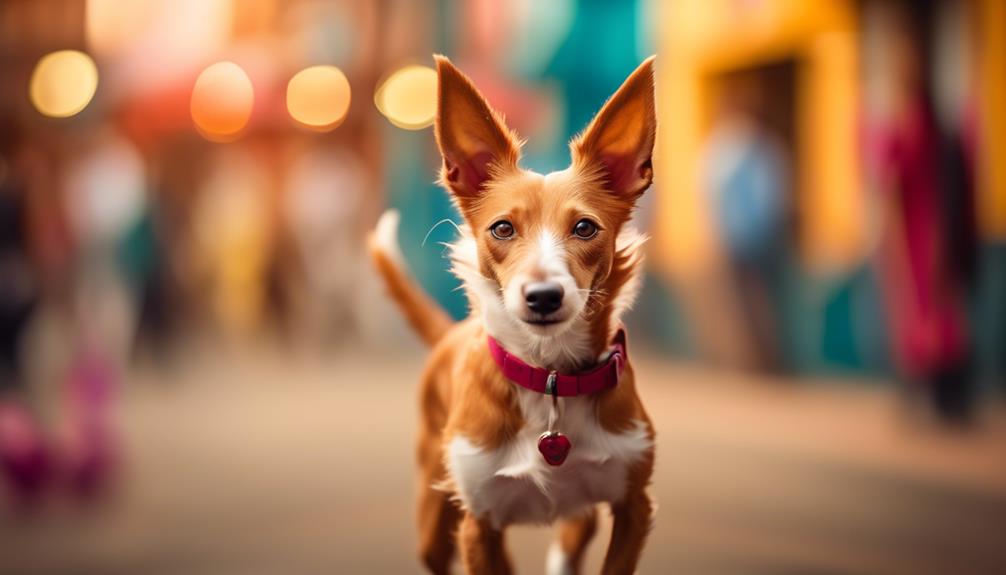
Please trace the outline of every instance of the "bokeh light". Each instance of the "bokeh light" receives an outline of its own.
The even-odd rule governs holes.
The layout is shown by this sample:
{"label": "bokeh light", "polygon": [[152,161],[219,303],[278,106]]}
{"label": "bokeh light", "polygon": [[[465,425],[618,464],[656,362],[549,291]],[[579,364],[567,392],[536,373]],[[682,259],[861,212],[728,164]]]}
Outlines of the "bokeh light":
{"label": "bokeh light", "polygon": [[96,92],[98,81],[98,72],[95,63],[88,55],[76,50],[62,50],[48,54],[40,59],[32,74],[29,87],[30,100],[39,112],[46,116],[57,117],[68,117],[77,114],[87,106]]}
{"label": "bokeh light", "polygon": [[248,123],[254,103],[254,92],[250,78],[242,68],[233,62],[223,61],[207,67],[198,77],[193,88],[190,108],[193,121],[202,134],[207,138],[214,141],[226,141],[234,138]]}
{"label": "bokeh light", "polygon": [[321,131],[331,130],[340,124],[345,117],[351,101],[351,88],[345,75],[337,66],[319,65],[302,70],[292,77],[287,86],[287,108],[292,118],[304,126]]}
{"label": "bokeh light", "polygon": [[432,125],[436,113],[437,73],[431,68],[419,65],[410,65],[395,71],[384,81],[375,94],[375,103],[379,111],[395,125],[403,129],[416,130]]}

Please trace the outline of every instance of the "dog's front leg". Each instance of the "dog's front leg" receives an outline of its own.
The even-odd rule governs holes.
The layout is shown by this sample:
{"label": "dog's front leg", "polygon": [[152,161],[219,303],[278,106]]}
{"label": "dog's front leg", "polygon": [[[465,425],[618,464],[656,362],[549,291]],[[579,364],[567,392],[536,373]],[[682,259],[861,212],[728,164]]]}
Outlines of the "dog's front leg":
{"label": "dog's front leg", "polygon": [[630,491],[624,500],[611,506],[613,517],[612,535],[602,571],[602,575],[630,575],[634,573],[646,539],[652,524],[653,505],[644,488],[639,487]]}
{"label": "dog's front leg", "polygon": [[493,527],[487,519],[479,519],[467,512],[462,520],[459,532],[459,544],[462,560],[466,573],[473,575],[509,575],[513,572],[510,560],[505,550],[502,531]]}

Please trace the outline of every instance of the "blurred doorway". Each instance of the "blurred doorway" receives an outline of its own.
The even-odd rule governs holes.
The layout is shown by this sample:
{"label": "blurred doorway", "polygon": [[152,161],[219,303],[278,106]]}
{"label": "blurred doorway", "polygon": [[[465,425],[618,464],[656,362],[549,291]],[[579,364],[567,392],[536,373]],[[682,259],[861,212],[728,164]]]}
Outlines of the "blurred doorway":
{"label": "blurred doorway", "polygon": [[732,322],[742,335],[746,366],[763,371],[780,371],[786,367],[782,333],[785,324],[782,314],[785,271],[794,240],[793,209],[798,197],[792,184],[794,171],[796,90],[795,82],[797,65],[792,59],[711,75],[708,80],[712,106],[703,153],[703,177],[717,237],[723,250],[727,291],[735,309]]}

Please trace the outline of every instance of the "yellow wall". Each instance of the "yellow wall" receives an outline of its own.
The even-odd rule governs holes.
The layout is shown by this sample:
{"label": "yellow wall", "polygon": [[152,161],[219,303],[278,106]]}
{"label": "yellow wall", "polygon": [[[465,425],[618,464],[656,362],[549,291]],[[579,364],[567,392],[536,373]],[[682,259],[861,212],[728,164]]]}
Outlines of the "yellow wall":
{"label": "yellow wall", "polygon": [[980,165],[979,187],[977,201],[980,226],[986,237],[1001,241],[1006,240],[1006,3],[1001,0],[984,0],[980,3],[977,24],[980,39],[979,62],[979,137],[983,139],[981,149],[983,153]]}
{"label": "yellow wall", "polygon": [[738,3],[727,0],[668,0],[660,13],[662,28],[658,95],[659,133],[657,157],[661,191],[658,208],[660,218],[654,234],[656,262],[673,276],[692,275],[715,262],[717,250],[715,235],[700,178],[701,150],[710,123],[711,93],[707,79],[712,75],[788,58],[798,60],[795,126],[801,161],[796,202],[802,256],[811,269],[824,270],[842,269],[860,260],[864,250],[862,201],[856,140],[857,112],[857,41],[853,3],[837,0],[765,0],[749,10],[736,10]]}

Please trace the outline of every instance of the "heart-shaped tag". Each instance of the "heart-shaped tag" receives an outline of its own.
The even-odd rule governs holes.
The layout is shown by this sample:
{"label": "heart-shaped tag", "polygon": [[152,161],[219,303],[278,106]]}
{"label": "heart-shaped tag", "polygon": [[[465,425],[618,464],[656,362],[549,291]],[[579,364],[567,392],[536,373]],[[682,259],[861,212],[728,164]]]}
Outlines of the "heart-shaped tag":
{"label": "heart-shaped tag", "polygon": [[556,431],[544,432],[539,438],[538,448],[547,463],[553,466],[559,466],[564,462],[572,446],[570,440],[564,435]]}

